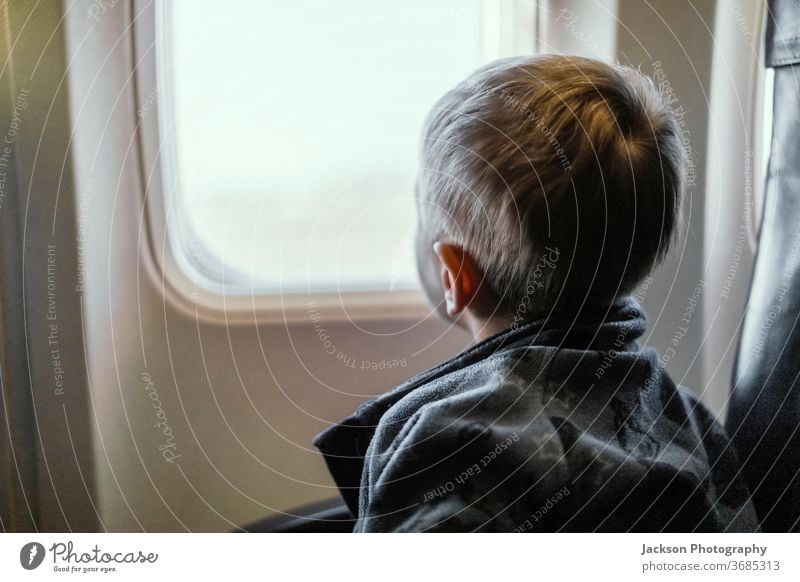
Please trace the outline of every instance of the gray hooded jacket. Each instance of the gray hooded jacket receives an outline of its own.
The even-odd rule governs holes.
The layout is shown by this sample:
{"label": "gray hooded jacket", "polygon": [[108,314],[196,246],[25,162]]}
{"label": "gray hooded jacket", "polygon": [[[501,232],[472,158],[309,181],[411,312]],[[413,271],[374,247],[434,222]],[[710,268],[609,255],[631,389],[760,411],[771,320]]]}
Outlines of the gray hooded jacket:
{"label": "gray hooded jacket", "polygon": [[638,304],[628,296],[609,308],[585,313],[573,321],[547,319],[513,327],[471,347],[454,358],[361,405],[353,414],[314,439],[356,520],[355,532],[416,531],[526,531],[759,532],[758,522],[735,453],[722,427],[689,390],[672,382],[651,348],[641,349],[636,341],[646,329],[646,319]]}

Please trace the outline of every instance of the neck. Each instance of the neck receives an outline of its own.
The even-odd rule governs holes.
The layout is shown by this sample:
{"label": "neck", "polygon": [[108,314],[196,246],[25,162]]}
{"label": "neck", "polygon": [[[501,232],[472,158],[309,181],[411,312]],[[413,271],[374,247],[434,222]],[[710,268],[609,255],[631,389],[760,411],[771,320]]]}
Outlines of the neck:
{"label": "neck", "polygon": [[465,313],[462,317],[462,321],[464,326],[473,338],[472,343],[478,343],[508,328],[513,324],[512,319],[502,316],[496,316],[489,318],[481,318],[469,313]]}

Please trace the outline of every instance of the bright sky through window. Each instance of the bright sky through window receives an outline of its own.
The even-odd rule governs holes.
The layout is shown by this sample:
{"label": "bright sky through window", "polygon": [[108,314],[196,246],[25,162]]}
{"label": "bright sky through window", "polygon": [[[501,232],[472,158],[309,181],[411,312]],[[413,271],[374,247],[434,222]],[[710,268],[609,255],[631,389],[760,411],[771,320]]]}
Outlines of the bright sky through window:
{"label": "bright sky through window", "polygon": [[227,281],[237,273],[258,288],[275,292],[402,289],[416,286],[413,246],[415,216],[413,183],[417,168],[421,129],[425,116],[438,97],[485,61],[481,45],[481,0],[407,0],[402,3],[350,0],[346,2],[286,2],[250,0],[228,4],[204,0],[178,0],[166,3],[163,37],[166,96],[175,122],[161,129],[162,139],[171,141],[175,154],[169,210],[217,261],[225,265]]}

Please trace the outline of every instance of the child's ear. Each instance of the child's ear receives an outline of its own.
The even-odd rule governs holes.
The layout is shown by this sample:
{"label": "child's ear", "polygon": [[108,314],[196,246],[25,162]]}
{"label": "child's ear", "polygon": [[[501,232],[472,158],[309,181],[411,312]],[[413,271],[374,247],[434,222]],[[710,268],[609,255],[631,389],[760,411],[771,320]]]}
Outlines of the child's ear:
{"label": "child's ear", "polygon": [[450,317],[455,319],[466,309],[475,297],[480,279],[480,273],[471,256],[459,245],[438,241],[433,244],[433,249],[440,262],[440,275],[442,279],[442,285],[447,312]]}

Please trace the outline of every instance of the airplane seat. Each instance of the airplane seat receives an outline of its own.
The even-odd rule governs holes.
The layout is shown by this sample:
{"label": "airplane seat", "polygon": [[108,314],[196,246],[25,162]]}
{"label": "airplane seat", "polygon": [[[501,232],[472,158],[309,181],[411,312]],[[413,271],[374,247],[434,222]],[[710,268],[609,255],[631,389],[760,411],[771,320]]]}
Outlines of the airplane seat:
{"label": "airplane seat", "polygon": [[770,0],[766,26],[766,66],[774,68],[774,86],[772,146],[768,167],[758,247],[741,337],[738,345],[730,403],[726,427],[741,463],[764,532],[800,532],[800,171],[800,14],[800,3],[788,0]]}

